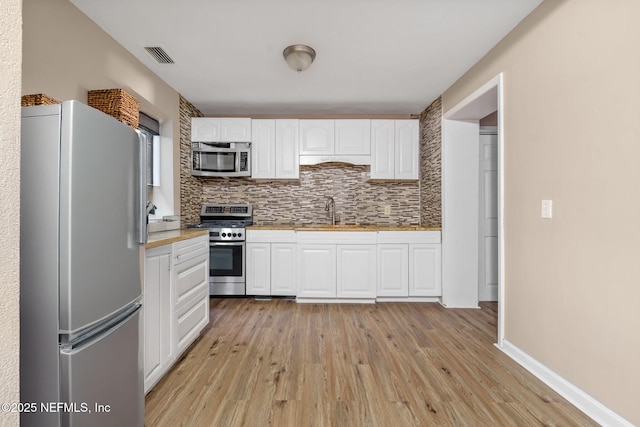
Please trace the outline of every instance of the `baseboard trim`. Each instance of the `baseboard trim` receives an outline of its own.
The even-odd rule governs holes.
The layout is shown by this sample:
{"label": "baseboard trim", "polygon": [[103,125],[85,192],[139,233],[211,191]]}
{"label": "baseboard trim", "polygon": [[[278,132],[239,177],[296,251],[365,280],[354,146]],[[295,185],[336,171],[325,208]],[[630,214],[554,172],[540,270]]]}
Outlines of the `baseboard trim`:
{"label": "baseboard trim", "polygon": [[588,394],[565,379],[508,341],[503,339],[502,347],[496,344],[498,348],[567,400],[595,421],[603,426],[620,427],[634,427],[632,424]]}

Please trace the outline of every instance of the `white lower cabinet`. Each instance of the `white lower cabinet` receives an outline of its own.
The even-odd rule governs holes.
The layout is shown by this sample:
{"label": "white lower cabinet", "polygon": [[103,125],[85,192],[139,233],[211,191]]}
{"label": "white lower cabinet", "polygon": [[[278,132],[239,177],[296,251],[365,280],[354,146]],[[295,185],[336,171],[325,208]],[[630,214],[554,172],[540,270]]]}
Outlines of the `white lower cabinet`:
{"label": "white lower cabinet", "polygon": [[441,242],[440,231],[307,231],[281,230],[255,230],[247,229],[247,295],[296,296],[299,301],[328,300],[339,300],[372,302],[376,299],[413,298],[426,298],[430,300],[442,296],[441,273]]}
{"label": "white lower cabinet", "polygon": [[295,232],[291,230],[246,230],[246,295],[275,296],[295,296],[297,291],[295,270],[296,258]]}
{"label": "white lower cabinet", "polygon": [[323,244],[298,244],[298,251],[297,276],[299,279],[299,285],[297,296],[303,298],[335,298],[337,294],[336,285],[336,246]]}
{"label": "white lower cabinet", "polygon": [[175,296],[175,318],[176,332],[175,336],[176,356],[181,353],[199,336],[200,332],[209,322],[209,285],[208,281],[209,245],[208,236],[204,236],[173,243]]}
{"label": "white lower cabinet", "polygon": [[376,298],[376,245],[337,245],[336,249],[337,261],[337,298]]}
{"label": "white lower cabinet", "polygon": [[382,231],[378,233],[377,277],[378,297],[438,297],[442,296],[441,273],[441,239],[439,231],[408,231],[404,232]]}
{"label": "white lower cabinet", "polygon": [[409,293],[409,253],[408,244],[379,244],[377,247],[377,297],[407,297]]}
{"label": "white lower cabinet", "polygon": [[145,392],[149,390],[162,376],[169,368],[173,360],[173,324],[172,319],[173,305],[171,279],[171,261],[172,253],[170,244],[146,251],[145,264],[145,282],[143,298],[144,328],[144,382]]}
{"label": "white lower cabinet", "polygon": [[144,386],[146,394],[172,366],[181,354],[199,335],[202,330],[209,322],[209,303],[208,280],[209,247],[208,236],[205,235],[147,250],[145,254],[145,280],[143,296],[144,326],[143,330],[144,352]]}
{"label": "white lower cabinet", "polygon": [[271,279],[271,295],[278,296],[295,296],[297,291],[295,271],[296,259],[296,245],[293,243],[273,243],[271,246],[271,269],[270,273]]}
{"label": "white lower cabinet", "polygon": [[375,299],[376,294],[376,232],[298,232],[297,266],[298,289],[297,298]]}
{"label": "white lower cabinet", "polygon": [[441,244],[409,244],[409,296],[424,296],[429,297],[442,295],[441,278]]}

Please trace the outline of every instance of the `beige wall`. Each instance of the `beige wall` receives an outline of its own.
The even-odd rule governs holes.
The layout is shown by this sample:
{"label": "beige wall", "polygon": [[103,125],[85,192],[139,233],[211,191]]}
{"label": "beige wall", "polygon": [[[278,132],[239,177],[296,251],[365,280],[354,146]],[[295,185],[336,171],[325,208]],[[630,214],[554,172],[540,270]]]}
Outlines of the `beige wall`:
{"label": "beige wall", "polygon": [[[19,401],[19,227],[20,117],[21,36],[21,0],[3,0],[0,4],[0,185],[0,257],[1,261],[0,266],[0,343],[0,403],[15,403]],[[0,426],[18,425],[18,414],[0,411]]]}
{"label": "beige wall", "polygon": [[24,0],[23,9],[24,31],[23,50],[23,81],[22,94],[44,93],[59,100],[76,99],[87,103],[87,91],[95,89],[123,88],[141,101],[140,109],[156,118],[168,129],[173,139],[173,165],[174,188],[173,203],[177,214],[179,209],[179,117],[179,94],[160,79],[72,4],[65,0]]}
{"label": "beige wall", "polygon": [[[577,0],[555,1],[547,0],[484,58],[443,94],[444,113],[500,72],[504,72],[505,203],[506,339],[634,424],[640,425],[640,309],[640,159],[640,58],[638,54],[640,3],[636,0]],[[553,220],[541,220],[540,199],[553,199],[554,215]]]}

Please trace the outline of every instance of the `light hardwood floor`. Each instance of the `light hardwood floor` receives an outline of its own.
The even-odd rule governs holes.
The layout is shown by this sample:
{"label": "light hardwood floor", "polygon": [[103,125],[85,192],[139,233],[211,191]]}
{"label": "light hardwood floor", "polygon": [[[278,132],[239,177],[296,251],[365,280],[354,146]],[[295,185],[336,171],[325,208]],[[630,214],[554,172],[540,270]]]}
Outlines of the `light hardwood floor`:
{"label": "light hardwood floor", "polygon": [[395,426],[597,426],[594,422],[494,347],[497,317],[495,303],[481,303],[481,309],[446,309],[436,303],[378,303],[374,305],[340,304],[300,304],[287,300],[257,301],[253,299],[226,298],[210,300],[211,322],[201,337],[146,397],[145,426],[296,426]]}

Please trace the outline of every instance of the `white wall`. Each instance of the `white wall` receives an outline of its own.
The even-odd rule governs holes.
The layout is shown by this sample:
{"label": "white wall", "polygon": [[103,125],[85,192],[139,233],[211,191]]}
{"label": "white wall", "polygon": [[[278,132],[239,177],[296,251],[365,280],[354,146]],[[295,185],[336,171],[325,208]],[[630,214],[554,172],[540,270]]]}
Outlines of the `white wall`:
{"label": "white wall", "polygon": [[[640,425],[640,309],[640,191],[640,58],[638,54],[640,3],[636,0],[572,0],[558,1],[546,0],[541,5],[443,95],[443,110],[445,114],[474,91],[499,73],[503,72],[505,197],[504,208],[505,246],[505,339],[635,425]],[[550,220],[540,218],[541,199],[553,199],[554,217]]]}
{"label": "white wall", "polygon": [[[0,261],[0,343],[0,403],[19,403],[19,222],[20,114],[21,60],[22,39],[21,24],[22,0],[1,0],[0,5],[0,186]],[[0,411],[0,426],[18,425],[18,414]]]}

